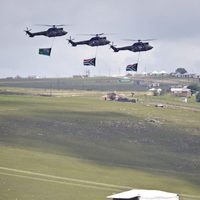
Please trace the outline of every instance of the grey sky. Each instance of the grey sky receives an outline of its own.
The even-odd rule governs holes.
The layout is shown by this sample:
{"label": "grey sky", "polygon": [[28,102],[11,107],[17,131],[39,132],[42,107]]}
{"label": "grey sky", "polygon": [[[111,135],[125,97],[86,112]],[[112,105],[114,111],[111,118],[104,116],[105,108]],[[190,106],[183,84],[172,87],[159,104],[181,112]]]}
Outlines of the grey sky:
{"label": "grey sky", "polygon": [[[56,76],[61,77],[76,74],[83,74],[85,68],[82,63],[84,58],[89,58],[95,55],[96,48],[87,46],[82,46],[74,48],[69,45],[66,40],[70,35],[77,40],[89,39],[88,37],[75,35],[81,33],[115,33],[115,35],[107,35],[108,39],[112,41],[118,46],[131,44],[131,42],[123,41],[124,38],[142,39],[151,38],[156,38],[157,40],[150,43],[155,47],[152,50],[141,54],[138,72],[145,71],[164,70],[168,72],[174,71],[178,67],[185,67],[189,72],[200,73],[200,11],[200,0],[98,0],[59,0],[55,1],[51,0],[37,0],[33,1],[25,0],[1,0],[0,13],[1,32],[0,33],[0,64],[0,77],[14,76],[18,75],[25,76],[31,75],[46,76]],[[97,66],[91,69],[92,73],[96,75],[102,75],[123,73],[126,65],[136,62],[138,54],[126,51],[115,53],[107,46],[98,48],[97,59]],[[34,31],[45,30],[46,27],[39,27],[34,25],[36,24],[73,24],[64,29],[69,32],[66,36],[55,39],[51,58],[38,55],[38,49],[44,47],[50,47],[52,42],[52,38],[40,37],[28,38],[23,31],[27,26]]]}

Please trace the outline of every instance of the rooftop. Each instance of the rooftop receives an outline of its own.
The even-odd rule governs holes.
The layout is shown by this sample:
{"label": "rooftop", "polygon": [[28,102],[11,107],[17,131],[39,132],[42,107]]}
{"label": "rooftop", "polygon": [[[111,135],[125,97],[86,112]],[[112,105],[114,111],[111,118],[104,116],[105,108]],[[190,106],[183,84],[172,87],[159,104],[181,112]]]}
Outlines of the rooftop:
{"label": "rooftop", "polygon": [[138,189],[135,189],[131,190],[116,194],[108,196],[107,197],[107,198],[118,199],[129,199],[137,197],[140,197],[142,199],[160,199],[158,200],[167,199],[165,198],[170,199],[178,200],[179,199],[178,194],[172,193],[156,190],[144,190]]}

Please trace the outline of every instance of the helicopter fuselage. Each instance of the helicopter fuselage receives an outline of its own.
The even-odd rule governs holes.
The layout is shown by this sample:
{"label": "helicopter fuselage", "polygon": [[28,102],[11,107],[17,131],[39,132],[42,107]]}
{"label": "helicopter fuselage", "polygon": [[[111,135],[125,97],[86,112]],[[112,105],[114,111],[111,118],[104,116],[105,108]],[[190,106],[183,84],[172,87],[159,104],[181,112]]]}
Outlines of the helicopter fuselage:
{"label": "helicopter fuselage", "polygon": [[94,37],[89,40],[75,42],[70,39],[68,40],[70,44],[71,42],[72,46],[83,45],[87,45],[93,47],[98,46],[102,46],[106,45],[110,43],[110,41],[105,38],[107,37]]}
{"label": "helicopter fuselage", "polygon": [[102,46],[106,45],[110,43],[111,42],[107,40],[106,37],[94,37],[90,39],[88,45],[93,47],[94,46]]}
{"label": "helicopter fuselage", "polygon": [[150,43],[146,42],[147,43],[140,42],[136,42],[138,43],[134,43],[131,47],[132,47],[132,50],[131,51],[135,52],[146,51],[151,50],[153,47],[148,44]]}
{"label": "helicopter fuselage", "polygon": [[112,45],[111,44],[111,48],[115,51],[113,52],[117,52],[123,50],[128,50],[134,52],[139,52],[151,50],[151,49],[154,47],[148,44],[150,43],[146,42],[147,43],[142,42],[138,42],[136,43],[132,44],[134,45],[121,47],[118,48]]}
{"label": "helicopter fuselage", "polygon": [[37,36],[41,36],[54,37],[63,36],[67,34],[67,32],[62,29],[64,28],[56,28],[52,27],[54,28],[50,28],[46,31],[31,33],[30,31],[26,31],[27,34],[31,37]]}

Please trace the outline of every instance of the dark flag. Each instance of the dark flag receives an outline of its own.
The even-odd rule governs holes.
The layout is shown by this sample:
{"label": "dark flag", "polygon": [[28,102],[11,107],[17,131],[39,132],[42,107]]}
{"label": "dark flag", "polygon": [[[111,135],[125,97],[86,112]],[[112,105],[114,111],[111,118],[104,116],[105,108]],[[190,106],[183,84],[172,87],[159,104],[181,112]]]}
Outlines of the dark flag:
{"label": "dark flag", "polygon": [[51,48],[40,48],[39,50],[39,54],[42,55],[50,56],[51,52]]}
{"label": "dark flag", "polygon": [[83,64],[86,66],[91,66],[89,65],[95,66],[96,62],[96,58],[92,58],[90,59],[84,59]]}
{"label": "dark flag", "polygon": [[134,63],[136,64],[129,65],[126,67],[126,71],[137,71],[137,69],[138,63]]}

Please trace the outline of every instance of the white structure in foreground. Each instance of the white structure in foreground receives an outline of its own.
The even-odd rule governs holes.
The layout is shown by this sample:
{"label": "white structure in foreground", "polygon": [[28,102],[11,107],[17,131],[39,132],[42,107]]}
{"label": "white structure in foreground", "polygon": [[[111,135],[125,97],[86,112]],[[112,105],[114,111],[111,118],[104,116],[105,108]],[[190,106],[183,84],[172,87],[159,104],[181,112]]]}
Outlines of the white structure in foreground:
{"label": "white structure in foreground", "polygon": [[148,190],[135,189],[131,190],[116,194],[108,196],[106,197],[115,200],[179,200],[179,195],[174,193],[172,193],[156,190]]}

